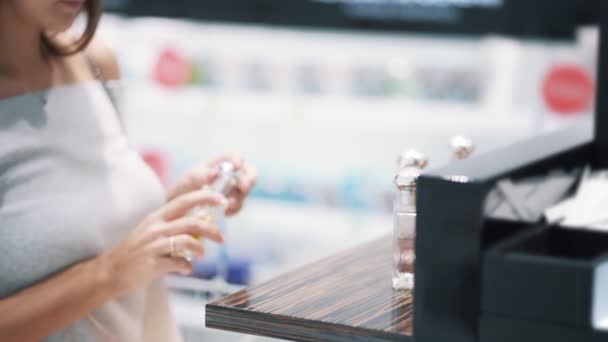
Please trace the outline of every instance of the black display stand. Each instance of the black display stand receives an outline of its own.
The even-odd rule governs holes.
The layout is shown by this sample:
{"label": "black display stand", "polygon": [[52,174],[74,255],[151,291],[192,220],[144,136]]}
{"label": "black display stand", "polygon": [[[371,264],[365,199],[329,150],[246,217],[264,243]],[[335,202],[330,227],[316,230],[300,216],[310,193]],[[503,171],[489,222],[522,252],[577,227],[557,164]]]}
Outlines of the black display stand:
{"label": "black display stand", "polygon": [[608,61],[608,3],[602,2],[599,9],[601,16],[601,33],[597,101],[595,123],[582,123],[564,131],[531,139],[492,153],[475,157],[426,174],[419,181],[417,236],[416,241],[416,274],[414,330],[416,342],[477,342],[602,341],[608,339],[608,332],[595,331],[591,324],[591,297],[594,269],[608,257],[608,234],[581,230],[569,231],[539,223],[509,222],[490,219],[484,215],[486,197],[498,180],[505,178],[515,179],[546,174],[554,169],[571,169],[591,165],[595,168],[608,168],[608,67],[601,61]]}

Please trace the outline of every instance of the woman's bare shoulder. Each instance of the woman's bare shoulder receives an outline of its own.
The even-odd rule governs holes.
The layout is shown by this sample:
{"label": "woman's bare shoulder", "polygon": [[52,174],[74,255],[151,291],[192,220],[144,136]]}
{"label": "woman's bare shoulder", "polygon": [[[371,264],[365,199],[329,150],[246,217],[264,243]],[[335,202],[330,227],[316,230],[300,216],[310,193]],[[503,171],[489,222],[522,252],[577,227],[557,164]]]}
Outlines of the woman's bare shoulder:
{"label": "woman's bare shoulder", "polygon": [[87,48],[86,52],[100,70],[101,76],[102,79],[107,81],[114,80],[119,80],[121,77],[119,65],[116,55],[112,49],[98,38],[94,38],[93,40]]}
{"label": "woman's bare shoulder", "polygon": [[[86,79],[90,78],[90,65],[87,59],[91,60],[99,70],[101,79],[106,81],[117,80],[121,78],[119,66],[115,53],[109,46],[101,41],[98,37],[94,37],[84,51],[74,55],[59,60],[62,65],[67,69],[72,76],[67,77],[72,83],[80,79]],[[79,37],[72,32],[67,31],[56,35],[53,37],[59,44],[66,45],[73,44]],[[70,80],[74,77],[76,80]]]}

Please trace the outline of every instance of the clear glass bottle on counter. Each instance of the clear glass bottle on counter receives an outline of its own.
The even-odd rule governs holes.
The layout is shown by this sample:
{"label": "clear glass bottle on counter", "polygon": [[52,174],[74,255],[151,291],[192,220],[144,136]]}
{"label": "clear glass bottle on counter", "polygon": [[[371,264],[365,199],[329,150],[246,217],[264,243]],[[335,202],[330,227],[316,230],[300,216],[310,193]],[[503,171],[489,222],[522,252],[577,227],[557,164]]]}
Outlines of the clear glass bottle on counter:
{"label": "clear glass bottle on counter", "polygon": [[394,182],[397,188],[397,192],[394,204],[394,227],[393,250],[393,268],[392,285],[394,290],[412,290],[414,286],[415,239],[416,223],[416,195],[417,181],[423,170],[428,164],[427,158],[413,149],[402,154],[399,158],[399,170],[395,178]]}

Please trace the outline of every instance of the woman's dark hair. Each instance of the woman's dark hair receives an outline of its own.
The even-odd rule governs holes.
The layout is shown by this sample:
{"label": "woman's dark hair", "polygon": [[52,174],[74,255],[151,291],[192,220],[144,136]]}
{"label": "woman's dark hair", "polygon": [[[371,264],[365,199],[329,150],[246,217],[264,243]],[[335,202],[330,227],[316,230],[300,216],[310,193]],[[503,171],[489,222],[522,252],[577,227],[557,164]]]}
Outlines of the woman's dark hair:
{"label": "woman's dark hair", "polygon": [[82,36],[74,42],[66,46],[59,45],[43,33],[41,37],[41,46],[44,52],[51,56],[60,57],[73,55],[84,50],[92,40],[94,36],[102,13],[101,0],[86,0],[84,6],[87,17],[87,22],[85,30]]}

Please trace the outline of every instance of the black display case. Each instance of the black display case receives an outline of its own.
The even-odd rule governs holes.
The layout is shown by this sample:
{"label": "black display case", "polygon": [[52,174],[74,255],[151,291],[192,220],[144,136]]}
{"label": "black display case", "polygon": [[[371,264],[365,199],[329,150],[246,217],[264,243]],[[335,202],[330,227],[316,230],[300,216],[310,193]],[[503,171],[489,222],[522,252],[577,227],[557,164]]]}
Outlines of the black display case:
{"label": "black display case", "polygon": [[563,131],[529,139],[489,154],[481,155],[429,172],[420,178],[418,186],[418,219],[417,223],[414,334],[419,342],[449,341],[454,342],[600,341],[608,340],[608,331],[594,330],[592,321],[594,282],[598,268],[608,262],[608,233],[582,229],[570,230],[541,222],[507,221],[490,218],[486,213],[487,198],[501,179],[516,180],[544,175],[555,169],[572,170],[589,165],[596,169],[606,169],[608,165],[608,70],[604,62],[608,59],[608,3],[602,3],[598,8],[601,18],[601,34],[596,114],[594,120],[583,121]]}

